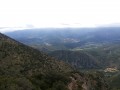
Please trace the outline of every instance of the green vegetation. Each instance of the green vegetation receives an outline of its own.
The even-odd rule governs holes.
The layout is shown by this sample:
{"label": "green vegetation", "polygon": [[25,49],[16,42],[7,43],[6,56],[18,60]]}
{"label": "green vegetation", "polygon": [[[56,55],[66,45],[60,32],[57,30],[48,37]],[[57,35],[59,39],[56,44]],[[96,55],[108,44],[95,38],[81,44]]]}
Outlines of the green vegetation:
{"label": "green vegetation", "polygon": [[[53,86],[53,85],[48,86],[48,89],[49,90],[49,88],[55,88],[54,90],[60,90],[56,88],[63,88],[62,87],[66,88],[67,87],[67,83],[62,82],[66,80],[63,73],[66,73],[72,71],[72,68],[68,65],[62,62],[57,61],[54,59],[43,53],[39,52],[39,51],[26,46],[11,39],[4,35],[0,34],[0,42],[2,42],[0,47],[0,90],[47,90],[47,88],[43,89],[41,89],[42,85],[46,84],[45,85],[44,87],[47,87],[46,85],[50,84],[48,83],[50,82],[56,85]],[[37,77],[37,76],[41,77],[39,76],[42,75],[42,78],[39,83],[40,84],[34,84],[34,82],[39,82],[36,80],[40,80]],[[50,81],[53,79],[54,80],[54,78],[57,79],[58,81],[53,81],[55,82]],[[59,78],[63,78],[65,80],[60,81]],[[46,82],[47,79],[49,82]],[[58,74],[56,73],[60,73],[60,75]],[[50,73],[53,72],[54,74]],[[69,77],[66,78],[69,79]],[[44,84],[42,84],[43,81]],[[40,83],[41,82],[41,85]],[[61,85],[60,83],[61,82]]]}
{"label": "green vegetation", "polygon": [[[78,72],[74,72],[74,69],[70,66],[61,61],[58,61],[51,57],[37,50],[30,47],[24,45],[2,34],[0,34],[0,90],[72,90],[85,90],[83,89],[86,87],[88,87],[89,89],[87,90],[91,90],[90,88],[93,88],[91,89],[95,90],[96,86],[98,88],[96,89],[101,90],[108,90],[108,88],[106,88],[106,84],[104,84],[104,82],[101,83],[103,87],[98,87],[95,85],[97,84],[92,85],[93,79],[94,78],[90,78],[87,76]],[[104,79],[98,79],[100,80],[95,80],[93,81],[100,82]],[[83,84],[86,86],[84,87],[83,86]],[[70,86],[75,86],[75,88],[73,87]],[[86,83],[87,83],[89,84],[86,85]]]}
{"label": "green vegetation", "polygon": [[33,84],[39,86],[36,88],[40,88],[42,90],[68,90],[67,85],[70,81],[70,78],[68,78],[69,76],[65,74],[52,72],[48,72],[50,73],[47,73],[43,75],[41,74],[34,76],[31,78],[30,79]]}
{"label": "green vegetation", "polygon": [[[101,28],[68,28],[42,29],[41,30],[37,29],[36,31],[31,29],[29,30],[25,30],[12,32],[6,33],[8,35],[21,42],[39,50],[46,52],[50,55],[56,58],[60,61],[64,61],[70,64],[76,68],[86,73],[91,72],[95,75],[94,71],[100,71],[104,74],[110,85],[113,90],[120,90],[120,78],[120,74],[119,76],[120,68],[120,27],[103,27]],[[52,67],[54,66],[58,64],[59,63],[53,64],[55,65],[46,64],[46,63],[41,60],[42,62],[40,63],[41,67],[30,63],[36,61],[38,55],[34,55],[34,57],[31,57],[33,52],[29,53],[22,52],[22,51],[18,54],[10,52],[12,56],[13,55],[17,57],[17,58],[11,56],[6,58],[9,54],[6,49],[6,51],[0,49],[0,60],[5,59],[4,62],[6,62],[1,64],[0,73],[4,73],[6,72],[7,75],[10,68],[10,72],[13,72],[17,74],[20,72],[26,74],[27,74],[26,71],[30,73],[33,71],[39,73],[37,72],[42,72],[42,74],[51,70],[51,68],[57,72],[63,70],[62,73],[66,69],[58,69],[58,67]],[[17,65],[16,64],[15,68],[11,66],[15,64],[13,64],[9,66],[9,58],[13,58],[14,59],[18,62],[25,63],[20,61],[19,61],[18,57],[19,58],[24,61],[29,59],[31,61],[29,63],[25,62],[27,64],[24,64],[22,68],[21,65],[23,64]],[[104,72],[105,68],[106,70],[108,68],[116,68],[117,72]],[[0,41],[0,48],[6,48],[6,47],[3,47],[3,41]],[[82,88],[81,85],[82,82],[77,81],[79,82],[79,87]],[[43,62],[45,64],[45,69],[42,67]],[[27,55],[27,56],[22,55],[22,53],[28,54]],[[14,48],[18,51],[21,51],[17,48],[19,47]],[[95,90],[99,90],[97,87],[102,85],[98,85]],[[41,68],[36,70],[32,69],[35,68]],[[11,45],[7,44],[7,47],[8,48]],[[31,58],[36,58],[32,61]],[[26,48],[22,48],[25,50],[26,52]],[[5,67],[6,64],[8,67]],[[17,68],[17,71],[14,69]],[[11,50],[11,48],[7,49]],[[71,69],[67,69],[68,71]],[[101,82],[97,83],[100,84],[100,83]]]}
{"label": "green vegetation", "polygon": [[120,53],[119,55],[120,51],[120,48],[119,43],[116,43],[112,44],[114,43],[110,43],[108,44],[104,44],[96,48],[92,47],[89,47],[89,50],[88,48],[84,48],[83,50],[88,53],[92,55],[93,57],[97,58],[97,60],[102,64],[100,64],[103,68],[110,67],[117,67],[119,70],[120,66]]}
{"label": "green vegetation", "polygon": [[96,61],[96,58],[95,58],[91,55],[83,51],[76,51],[62,50],[57,50],[59,51],[54,51],[49,53],[49,55],[50,55],[58,59],[59,60],[66,61],[64,62],[68,63],[74,67],[78,69],[92,69],[95,68],[93,69],[97,68],[96,69],[100,68],[99,64],[100,63]]}

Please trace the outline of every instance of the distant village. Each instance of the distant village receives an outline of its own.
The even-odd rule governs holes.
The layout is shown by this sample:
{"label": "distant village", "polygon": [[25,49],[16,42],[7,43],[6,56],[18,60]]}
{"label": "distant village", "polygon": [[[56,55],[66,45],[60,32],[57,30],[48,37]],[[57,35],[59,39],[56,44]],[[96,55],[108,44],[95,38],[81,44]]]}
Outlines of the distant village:
{"label": "distant village", "polygon": [[106,72],[117,72],[120,71],[116,68],[118,67],[110,68],[111,67],[107,68],[103,71]]}

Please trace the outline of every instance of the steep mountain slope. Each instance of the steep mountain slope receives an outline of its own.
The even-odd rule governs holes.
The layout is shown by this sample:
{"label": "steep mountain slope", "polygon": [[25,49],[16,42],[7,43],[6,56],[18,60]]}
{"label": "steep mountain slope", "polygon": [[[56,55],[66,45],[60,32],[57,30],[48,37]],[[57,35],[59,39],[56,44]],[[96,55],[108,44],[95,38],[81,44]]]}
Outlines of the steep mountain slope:
{"label": "steep mountain slope", "polygon": [[95,59],[97,58],[95,58],[89,54],[82,51],[72,51],[64,50],[60,50],[58,51],[54,51],[48,54],[50,55],[57,58],[59,60],[61,60],[66,62],[72,65],[72,66],[78,68],[76,69],[81,69],[82,68],[87,69],[88,67],[88,69],[92,68],[96,69],[94,68],[99,68],[100,66],[98,60]]}
{"label": "steep mountain slope", "polygon": [[[62,62],[58,62],[52,58],[48,57],[47,55],[40,52],[36,50],[29,47],[25,46],[24,45],[13,40],[3,35],[0,35],[1,40],[0,43],[1,50],[0,48],[1,56],[2,56],[1,59],[1,65],[0,65],[2,68],[3,69],[10,69],[9,66],[13,67],[16,66],[15,70],[16,69],[18,69],[16,68],[20,69],[19,66],[25,66],[25,68],[24,69],[20,68],[22,69],[17,71],[20,72],[25,71],[25,70],[29,72],[29,73],[34,71],[38,71],[36,70],[34,70],[33,68],[37,67],[46,70],[53,69],[53,70],[57,68],[59,69],[58,71],[64,70],[65,69],[66,72],[67,70],[71,69],[66,65]],[[6,67],[2,67],[2,65],[4,66],[8,66]],[[33,69],[32,71],[31,72],[31,67]],[[66,67],[64,68],[65,67],[63,67],[60,66],[64,66]],[[56,65],[61,65],[59,66]],[[41,70],[37,70],[39,71]],[[58,63],[60,64],[57,64]],[[68,69],[67,68],[68,67]]]}
{"label": "steep mountain slope", "polygon": [[[40,52],[39,51],[24,45],[0,33],[0,90],[108,90],[108,88],[103,78],[99,75],[96,76],[98,77],[83,75],[81,73],[75,72],[74,71],[70,66],[62,62],[56,60]],[[72,82],[76,81],[75,82],[75,83]],[[94,85],[93,83],[94,81]],[[75,85],[75,89],[74,87]]]}
{"label": "steep mountain slope", "polygon": [[84,51],[90,54],[94,57],[98,59],[96,60],[99,60],[102,66],[105,67],[118,67],[116,68],[120,69],[120,53],[119,55],[120,51],[120,44],[118,43],[108,43],[110,44],[105,44],[100,46],[94,47],[84,48]]}
{"label": "steep mountain slope", "polygon": [[[36,50],[26,46],[6,36],[2,34],[0,34],[0,90],[19,90],[25,90],[25,89],[29,90],[36,89],[34,90],[39,90],[40,89],[45,90],[51,86],[47,85],[49,86],[45,89],[43,89],[42,88],[46,87],[42,85],[40,85],[40,86],[36,84],[35,83],[37,79],[33,79],[37,76],[35,75],[45,77],[47,73],[48,74],[53,73],[53,75],[57,76],[59,76],[64,79],[64,74],[62,73],[66,73],[72,71],[72,68],[66,64],[62,63],[64,62],[59,62],[52,58],[47,56],[47,55],[40,52]],[[39,81],[44,83],[43,80],[39,79],[42,81]],[[59,73],[60,73],[62,74],[59,75]],[[68,76],[67,78],[69,79]],[[61,79],[60,81],[62,82]],[[64,81],[63,84],[64,86]],[[52,89],[52,84],[51,87]],[[65,85],[64,87],[66,87]],[[58,75],[57,74],[58,72]],[[51,78],[52,80],[52,77]]]}
{"label": "steep mountain slope", "polygon": [[[91,76],[93,77],[86,75],[82,75],[82,74],[78,72],[74,72],[73,68],[72,68],[68,65],[60,61],[56,61],[55,59],[48,56],[44,54],[39,51],[24,45],[0,33],[0,90],[91,90],[91,88],[94,90],[108,90],[108,87],[105,85],[107,85],[100,75],[97,75],[97,77]],[[100,78],[96,80],[94,78]],[[99,86],[100,83],[103,86]],[[94,82],[96,83],[91,83]],[[75,80],[75,84],[74,82]],[[75,85],[75,89],[74,87]]]}

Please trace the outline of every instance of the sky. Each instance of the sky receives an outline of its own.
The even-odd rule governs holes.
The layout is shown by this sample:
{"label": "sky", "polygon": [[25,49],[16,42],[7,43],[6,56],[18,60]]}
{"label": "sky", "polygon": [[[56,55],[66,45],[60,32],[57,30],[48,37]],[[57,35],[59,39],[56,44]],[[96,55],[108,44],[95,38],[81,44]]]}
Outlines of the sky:
{"label": "sky", "polygon": [[0,32],[1,32],[9,31],[15,29],[34,28],[46,28],[53,27],[57,28],[66,27],[94,27],[107,25],[116,24],[120,25],[120,0],[0,0]]}

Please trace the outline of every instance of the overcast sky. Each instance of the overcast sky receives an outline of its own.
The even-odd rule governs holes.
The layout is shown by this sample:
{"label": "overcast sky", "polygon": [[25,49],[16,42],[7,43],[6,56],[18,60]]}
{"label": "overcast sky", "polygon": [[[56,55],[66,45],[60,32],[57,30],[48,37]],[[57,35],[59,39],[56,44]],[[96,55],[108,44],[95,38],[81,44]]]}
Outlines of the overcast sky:
{"label": "overcast sky", "polygon": [[0,0],[0,31],[3,31],[3,27],[4,28],[7,27],[7,29],[4,29],[4,30],[8,30],[9,27],[13,28],[28,28],[41,27],[39,28],[48,27],[94,27],[109,24],[120,23],[120,0]]}

